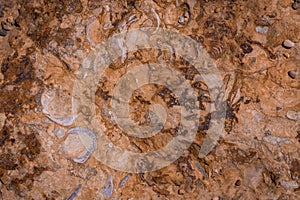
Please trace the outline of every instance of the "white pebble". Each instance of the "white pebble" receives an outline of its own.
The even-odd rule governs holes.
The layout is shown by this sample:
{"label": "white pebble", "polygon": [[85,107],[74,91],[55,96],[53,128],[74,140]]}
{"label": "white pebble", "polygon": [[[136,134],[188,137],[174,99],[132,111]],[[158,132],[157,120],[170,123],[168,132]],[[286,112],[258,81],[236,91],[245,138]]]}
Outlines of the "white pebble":
{"label": "white pebble", "polygon": [[286,48],[291,48],[295,46],[295,43],[290,40],[286,40],[283,42],[283,46]]}
{"label": "white pebble", "polygon": [[261,27],[263,26],[257,26],[256,28],[256,32],[259,33],[264,34],[268,32],[268,27],[266,26]]}
{"label": "white pebble", "polygon": [[265,137],[264,136],[263,141],[270,143],[274,145],[281,145],[285,143],[290,139],[288,138],[282,138],[274,136],[273,136],[270,135]]}
{"label": "white pebble", "polygon": [[300,120],[300,112],[298,111],[291,110],[287,112],[286,117],[289,119],[296,121]]}
{"label": "white pebble", "polygon": [[298,183],[295,181],[285,181],[281,180],[280,182],[282,186],[286,189],[295,189],[299,187]]}

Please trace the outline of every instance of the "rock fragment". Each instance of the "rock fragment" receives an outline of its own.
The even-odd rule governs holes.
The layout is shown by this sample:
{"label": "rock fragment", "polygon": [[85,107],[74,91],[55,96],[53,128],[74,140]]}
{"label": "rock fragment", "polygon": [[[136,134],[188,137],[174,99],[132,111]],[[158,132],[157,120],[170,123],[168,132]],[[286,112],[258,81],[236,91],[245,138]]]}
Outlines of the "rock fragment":
{"label": "rock fragment", "polygon": [[113,178],[111,175],[110,177],[106,182],[104,186],[101,190],[101,192],[107,200],[108,199],[109,199],[113,192],[114,187]]}
{"label": "rock fragment", "polygon": [[289,53],[285,52],[284,54],[283,52],[283,56],[286,58],[289,58],[290,57]]}
{"label": "rock fragment", "polygon": [[3,29],[1,29],[0,32],[0,36],[4,36],[3,37],[7,35],[7,32]]}
{"label": "rock fragment", "polygon": [[299,111],[291,110],[287,112],[286,117],[289,119],[296,121],[300,120],[300,112]]}
{"label": "rock fragment", "polygon": [[213,11],[216,13],[217,13],[221,12],[221,8],[219,7],[218,7]]}
{"label": "rock fragment", "polygon": [[119,184],[119,188],[124,186],[128,180],[132,175],[130,172],[129,174],[124,177]]}
{"label": "rock fragment", "polygon": [[289,77],[293,79],[299,79],[300,81],[300,75],[298,71],[294,70],[290,70],[288,73]]}
{"label": "rock fragment", "polygon": [[285,181],[281,180],[280,183],[285,189],[295,189],[299,187],[298,183],[295,181]]}
{"label": "rock fragment", "polygon": [[270,135],[263,137],[263,141],[270,143],[274,145],[281,145],[285,143],[290,139],[288,138],[282,138]]}
{"label": "rock fragment", "polygon": [[204,177],[204,178],[208,179],[209,177],[209,176],[206,171],[201,165],[199,162],[195,161],[194,164],[197,168],[202,174]]}
{"label": "rock fragment", "polygon": [[295,11],[296,10],[299,8],[299,3],[298,2],[294,2],[292,5],[292,7]]}
{"label": "rock fragment", "polygon": [[295,43],[290,40],[288,40],[288,39],[283,42],[283,47],[287,48],[288,49],[289,49],[295,46]]}
{"label": "rock fragment", "polygon": [[266,26],[257,26],[256,28],[256,32],[262,34],[264,34],[268,32],[268,27]]}
{"label": "rock fragment", "polygon": [[77,188],[66,200],[74,200],[77,195],[79,192],[82,186],[81,183]]}

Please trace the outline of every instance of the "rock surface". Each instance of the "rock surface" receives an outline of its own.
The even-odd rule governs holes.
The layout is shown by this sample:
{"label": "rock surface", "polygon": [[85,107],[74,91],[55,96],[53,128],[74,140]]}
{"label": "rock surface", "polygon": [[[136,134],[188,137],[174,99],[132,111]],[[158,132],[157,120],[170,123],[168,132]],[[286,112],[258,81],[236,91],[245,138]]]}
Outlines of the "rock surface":
{"label": "rock surface", "polygon": [[[300,195],[300,77],[300,12],[298,0],[209,1],[205,0],[169,1],[63,0],[5,0],[0,2],[0,179],[0,199],[137,199],[298,199]],[[181,105],[179,99],[167,87],[157,84],[142,85],[130,97],[129,104],[130,118],[140,126],[148,126],[153,119],[166,118],[164,126],[157,134],[149,138],[130,137],[117,125],[111,104],[115,88],[122,76],[137,66],[149,63],[158,63],[177,69],[197,93],[197,102],[184,107],[198,105],[200,116],[198,130],[193,142],[180,158],[168,166],[156,171],[137,174],[115,170],[97,160],[95,155],[102,137],[106,136],[111,142],[106,149],[117,146],[121,149],[137,153],[151,152],[163,147],[179,134]],[[80,70],[85,59],[97,49],[97,45],[111,37],[139,27],[144,31],[156,31],[160,28],[168,29],[189,37],[204,49],[214,61],[222,77],[224,94],[227,100],[222,105],[226,110],[224,128],[226,132],[216,143],[211,152],[203,158],[198,157],[211,120],[217,108],[211,106],[211,94],[203,78],[188,61],[177,55],[172,46],[165,45],[163,49],[141,49],[130,53],[123,38],[118,39],[115,44],[116,49],[122,48],[122,56],[109,65],[96,84],[94,111],[84,106],[78,108],[82,112],[74,113],[73,97],[76,80],[80,79]],[[98,115],[97,122],[103,131],[102,135],[78,119],[88,119],[94,114]],[[156,103],[160,105],[159,110],[165,110],[167,115],[157,116],[153,107]],[[140,39],[131,34],[128,38],[133,42]],[[86,92],[74,99],[88,97],[90,93]],[[187,52],[192,52],[193,46],[184,46]]]}

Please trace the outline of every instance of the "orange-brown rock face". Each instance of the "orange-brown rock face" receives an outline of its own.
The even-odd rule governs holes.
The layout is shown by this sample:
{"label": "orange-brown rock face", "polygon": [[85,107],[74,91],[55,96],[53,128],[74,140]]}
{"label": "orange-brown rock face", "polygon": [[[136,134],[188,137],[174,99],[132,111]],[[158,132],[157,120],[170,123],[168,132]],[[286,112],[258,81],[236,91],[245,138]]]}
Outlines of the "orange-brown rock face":
{"label": "orange-brown rock face", "polygon": [[299,199],[300,192],[300,0],[254,0],[250,1],[184,0],[130,0],[126,1],[72,0],[0,0],[0,199],[8,200],[21,199],[110,199],[114,200],[167,199],[215,199]]}

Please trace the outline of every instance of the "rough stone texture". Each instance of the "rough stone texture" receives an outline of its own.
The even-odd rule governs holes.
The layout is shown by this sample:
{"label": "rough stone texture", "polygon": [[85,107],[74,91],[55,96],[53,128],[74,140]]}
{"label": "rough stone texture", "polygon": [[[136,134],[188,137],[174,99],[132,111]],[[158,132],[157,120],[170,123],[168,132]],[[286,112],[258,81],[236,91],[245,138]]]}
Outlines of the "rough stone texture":
{"label": "rough stone texture", "polygon": [[[296,9],[291,0],[216,1],[204,0],[171,1],[163,0],[149,1],[49,0],[6,0],[0,2],[0,61],[1,65],[0,82],[0,196],[4,199],[65,199],[69,197],[76,199],[273,199],[297,199],[300,195],[300,120],[287,118],[287,113],[300,111],[300,80],[298,76],[300,65],[300,10]],[[210,117],[208,110],[209,96],[205,84],[195,82],[196,71],[188,64],[177,57],[172,61],[173,67],[179,70],[198,92],[202,115],[196,139],[186,153],[171,165],[158,171],[140,174],[131,174],[114,170],[102,164],[92,156],[84,163],[77,163],[59,151],[69,136],[61,131],[58,135],[57,130],[66,131],[73,127],[70,123],[59,123],[48,116],[69,116],[74,77],[83,60],[95,46],[112,35],[134,28],[151,26],[172,29],[191,37],[204,47],[215,60],[224,79],[227,103],[227,111],[225,127],[227,134],[223,136],[210,154],[202,159],[197,158]],[[137,152],[145,152],[161,148],[176,134],[176,124],[169,123],[178,117],[178,102],[169,90],[163,86],[151,85],[144,86],[133,95],[130,104],[133,120],[142,125],[148,124],[147,110],[152,103],[161,103],[168,111],[167,125],[160,134],[145,140],[128,137],[116,125],[110,112],[110,103],[114,86],[126,71],[141,63],[152,62],[170,63],[172,56],[169,52],[147,49],[141,51],[128,53],[109,67],[98,84],[96,95],[97,112],[101,116],[100,125],[106,128],[104,132],[113,143],[125,149]],[[42,96],[52,90],[55,98],[49,105],[50,114],[43,112]],[[282,45],[287,38],[295,43],[293,48],[285,49]],[[264,34],[258,33],[256,27],[268,27]]]}

